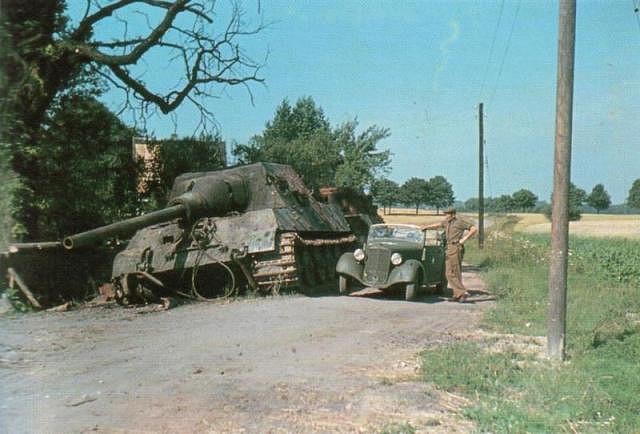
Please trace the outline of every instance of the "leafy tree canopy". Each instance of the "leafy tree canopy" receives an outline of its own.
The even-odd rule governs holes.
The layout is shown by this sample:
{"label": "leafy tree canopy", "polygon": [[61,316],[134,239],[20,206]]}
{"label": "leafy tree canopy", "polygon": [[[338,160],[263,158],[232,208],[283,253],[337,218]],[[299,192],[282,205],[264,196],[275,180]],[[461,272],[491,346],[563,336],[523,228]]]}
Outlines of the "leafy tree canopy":
{"label": "leafy tree canopy", "polygon": [[536,195],[530,191],[526,189],[522,189],[515,192],[512,196],[513,206],[518,209],[524,212],[530,210],[534,208],[538,199]]}
{"label": "leafy tree canopy", "polygon": [[611,200],[610,196],[602,184],[598,184],[594,186],[591,192],[586,199],[587,204],[591,206],[596,209],[597,213],[601,211],[609,208],[611,204]]}
{"label": "leafy tree canopy", "polygon": [[135,215],[138,200],[135,182],[138,169],[131,156],[131,138],[135,132],[124,124],[101,103],[91,97],[72,95],[62,98],[51,114],[43,133],[43,140],[48,145],[41,150],[42,159],[38,169],[40,188],[31,190],[18,190],[17,199],[29,201],[33,210],[39,214],[37,231],[42,239],[58,239],[62,236],[88,229]]}
{"label": "leafy tree canopy", "polygon": [[[464,209],[468,211],[477,211],[479,208],[479,199],[477,198],[468,198],[464,203]],[[486,205],[485,203],[485,207],[486,209]]]}
{"label": "leafy tree canopy", "polygon": [[[533,193],[526,189],[521,189],[510,195],[502,195],[496,198],[488,197],[484,199],[484,210],[490,212],[512,212],[516,211],[529,212],[533,210],[538,202],[538,197]],[[469,211],[477,211],[479,208],[479,202],[478,198],[470,198],[465,203],[465,209]]]}
{"label": "leafy tree canopy", "polygon": [[401,201],[406,205],[410,205],[415,206],[415,211],[417,215],[420,206],[428,203],[430,196],[430,186],[427,180],[415,177],[412,177],[405,182],[401,187],[400,194]]}
{"label": "leafy tree canopy", "polygon": [[400,186],[395,182],[386,178],[378,178],[372,184],[371,190],[370,192],[375,202],[379,205],[383,205],[383,210],[386,214],[386,209],[399,202]]}
{"label": "leafy tree canopy", "polygon": [[585,202],[587,199],[587,195],[586,191],[578,187],[574,184],[570,182],[569,191],[569,208],[578,210]]}
{"label": "leafy tree canopy", "polygon": [[454,195],[452,185],[442,176],[436,176],[428,180],[428,188],[429,196],[425,204],[435,207],[438,214],[440,209],[452,205],[454,202]]}
{"label": "leafy tree canopy", "polygon": [[[570,221],[575,221],[580,220],[581,216],[580,208],[585,202],[587,198],[587,194],[585,190],[581,189],[571,182],[569,186],[568,199],[568,217]],[[551,205],[545,212],[546,217],[550,219],[552,211],[553,203],[553,194],[551,200]]]}
{"label": "leafy tree canopy", "polygon": [[375,126],[368,127],[364,132],[357,134],[356,129],[359,123],[355,120],[345,123],[335,130],[335,137],[342,156],[342,163],[336,168],[335,179],[335,185],[354,188],[362,191],[367,188],[371,188],[372,183],[378,174],[387,172],[391,161],[389,150],[379,151],[376,146],[380,141],[390,136],[389,130]]}
{"label": "leafy tree canopy", "polygon": [[634,181],[629,191],[627,202],[630,207],[636,208],[640,208],[640,178]]}
{"label": "leafy tree canopy", "polygon": [[311,189],[316,189],[322,186],[331,185],[349,187],[362,191],[371,187],[376,175],[387,172],[390,161],[390,152],[376,149],[379,141],[389,136],[389,130],[375,126],[370,127],[360,134],[356,132],[358,124],[357,120],[347,122],[333,129],[321,109],[311,97],[302,97],[292,107],[286,99],[277,107],[273,120],[267,122],[263,133],[255,136],[246,144],[238,145],[233,151],[241,163],[252,163],[262,161],[290,164],[300,174]]}
{"label": "leafy tree canopy", "polygon": [[501,195],[495,199],[492,205],[493,209],[498,212],[508,212],[513,210],[515,206],[514,205],[514,201],[512,196],[508,195]]}

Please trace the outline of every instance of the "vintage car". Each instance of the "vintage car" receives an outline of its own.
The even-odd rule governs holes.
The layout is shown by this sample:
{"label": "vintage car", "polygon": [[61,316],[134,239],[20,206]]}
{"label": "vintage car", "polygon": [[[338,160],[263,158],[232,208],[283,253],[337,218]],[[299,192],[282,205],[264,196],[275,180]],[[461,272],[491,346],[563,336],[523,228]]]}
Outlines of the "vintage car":
{"label": "vintage car", "polygon": [[377,288],[387,293],[398,289],[404,291],[405,299],[410,300],[416,299],[419,289],[433,285],[439,293],[447,287],[445,271],[445,255],[446,243],[443,231],[439,230],[422,231],[419,226],[403,224],[375,224],[370,227],[366,242],[363,247],[343,254],[337,263],[336,271],[339,277],[339,289],[341,294],[346,294],[356,282],[367,287]]}

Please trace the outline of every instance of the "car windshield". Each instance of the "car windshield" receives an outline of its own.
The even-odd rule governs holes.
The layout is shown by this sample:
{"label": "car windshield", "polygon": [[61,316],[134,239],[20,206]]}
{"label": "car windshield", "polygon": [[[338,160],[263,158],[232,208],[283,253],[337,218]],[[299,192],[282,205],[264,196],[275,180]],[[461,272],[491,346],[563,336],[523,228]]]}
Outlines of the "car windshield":
{"label": "car windshield", "polygon": [[398,226],[376,225],[370,228],[368,238],[369,240],[386,241],[397,240],[408,241],[418,243],[424,243],[424,233],[418,228],[406,226]]}

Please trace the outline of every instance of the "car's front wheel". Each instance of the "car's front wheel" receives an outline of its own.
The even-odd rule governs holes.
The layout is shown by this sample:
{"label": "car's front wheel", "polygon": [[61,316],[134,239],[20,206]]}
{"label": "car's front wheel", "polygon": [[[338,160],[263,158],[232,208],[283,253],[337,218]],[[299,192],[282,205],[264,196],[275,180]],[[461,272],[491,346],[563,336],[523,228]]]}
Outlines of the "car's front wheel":
{"label": "car's front wheel", "polygon": [[418,294],[418,286],[414,281],[413,283],[409,283],[406,285],[405,294],[405,298],[408,302],[409,301],[415,300]]}
{"label": "car's front wheel", "polygon": [[339,293],[342,295],[347,294],[348,290],[348,280],[346,276],[340,275],[339,278]]}

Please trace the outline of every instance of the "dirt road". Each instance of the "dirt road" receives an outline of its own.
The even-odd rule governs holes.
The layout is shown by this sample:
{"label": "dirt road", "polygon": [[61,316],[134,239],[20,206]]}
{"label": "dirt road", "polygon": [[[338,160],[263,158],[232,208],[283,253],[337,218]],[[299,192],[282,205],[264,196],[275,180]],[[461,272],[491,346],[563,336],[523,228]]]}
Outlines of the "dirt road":
{"label": "dirt road", "polygon": [[[119,308],[87,308],[76,311],[0,317],[0,431],[9,433],[140,432],[375,432],[392,423],[408,423],[424,432],[467,432],[471,427],[451,410],[459,403],[418,380],[418,351],[454,338],[455,333],[475,328],[483,310],[492,303],[486,297],[474,296],[470,304],[461,304],[434,297],[426,297],[417,302],[365,297],[320,297],[284,296],[219,303],[192,304],[161,312]],[[475,273],[466,272],[465,279],[471,290],[483,288]]]}

